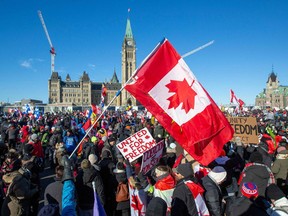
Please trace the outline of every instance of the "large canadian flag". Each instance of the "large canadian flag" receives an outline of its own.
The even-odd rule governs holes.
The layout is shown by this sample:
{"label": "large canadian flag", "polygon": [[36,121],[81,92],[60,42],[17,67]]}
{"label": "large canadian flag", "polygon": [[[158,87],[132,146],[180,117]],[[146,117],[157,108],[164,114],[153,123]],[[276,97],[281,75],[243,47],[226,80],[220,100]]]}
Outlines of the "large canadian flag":
{"label": "large canadian flag", "polygon": [[220,155],[223,145],[233,137],[233,130],[226,118],[210,96],[198,81],[184,61],[166,38],[162,43],[159,44],[140,67],[134,76],[133,81],[126,85],[125,89],[130,92],[133,96],[155,116],[160,123],[175,139],[186,151],[203,165],[207,165]]}

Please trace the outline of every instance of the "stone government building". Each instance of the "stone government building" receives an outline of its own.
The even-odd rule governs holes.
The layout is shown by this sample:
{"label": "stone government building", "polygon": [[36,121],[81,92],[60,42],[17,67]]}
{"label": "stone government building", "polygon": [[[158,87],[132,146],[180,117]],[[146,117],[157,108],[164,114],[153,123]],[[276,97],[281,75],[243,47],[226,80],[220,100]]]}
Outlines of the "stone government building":
{"label": "stone government building", "polygon": [[255,105],[256,106],[258,106],[262,108],[271,107],[271,108],[276,107],[282,109],[287,107],[288,105],[288,86],[280,85],[277,77],[272,68],[272,72],[270,74],[266,83],[266,88],[262,89],[264,90],[256,96]]}
{"label": "stone government building", "polygon": [[[78,81],[72,81],[69,74],[67,74],[66,79],[62,80],[61,76],[59,76],[58,72],[53,72],[48,82],[48,106],[53,107],[64,107],[69,106],[88,107],[92,104],[100,105],[101,99],[101,92],[103,83],[107,89],[107,95],[105,99],[105,105],[111,101],[116,94],[132,75],[136,68],[136,43],[133,36],[130,21],[128,17],[127,21],[125,34],[124,39],[122,45],[121,70],[122,68],[122,82],[119,82],[115,69],[113,76],[109,82],[95,82],[91,81],[88,74],[84,71],[82,75]],[[128,98],[132,101],[132,105],[136,105],[136,100],[124,89],[117,99],[110,105],[115,106],[126,106]]]}

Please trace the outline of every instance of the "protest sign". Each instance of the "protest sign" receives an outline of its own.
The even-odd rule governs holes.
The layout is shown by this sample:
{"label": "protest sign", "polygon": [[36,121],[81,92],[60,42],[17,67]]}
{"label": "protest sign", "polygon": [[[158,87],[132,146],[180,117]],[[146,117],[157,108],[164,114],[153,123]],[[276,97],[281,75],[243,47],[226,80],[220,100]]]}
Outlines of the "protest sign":
{"label": "protest sign", "polygon": [[156,145],[156,141],[154,140],[152,136],[149,132],[147,128],[144,128],[126,139],[118,144],[117,143],[117,148],[118,148],[125,159],[129,160],[129,162],[131,162],[142,156],[144,152],[145,152],[152,148]]}
{"label": "protest sign", "polygon": [[229,117],[227,118],[234,130],[234,134],[233,139],[234,141],[236,136],[241,138],[241,142],[246,143],[257,144],[259,143],[258,136],[258,132],[256,118],[252,117]]}
{"label": "protest sign", "polygon": [[151,168],[157,164],[162,156],[162,154],[164,146],[164,142],[163,140],[158,143],[152,148],[144,153],[143,156],[141,170],[143,174],[146,174]]}

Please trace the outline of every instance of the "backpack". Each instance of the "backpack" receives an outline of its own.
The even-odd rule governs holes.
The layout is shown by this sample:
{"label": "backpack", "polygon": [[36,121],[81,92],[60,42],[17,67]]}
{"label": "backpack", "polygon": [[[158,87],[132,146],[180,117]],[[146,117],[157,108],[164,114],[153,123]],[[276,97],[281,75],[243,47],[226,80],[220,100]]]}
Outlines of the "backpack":
{"label": "backpack", "polygon": [[129,198],[129,191],[127,183],[120,182],[117,187],[116,198],[116,202],[121,202],[129,200],[130,196]]}
{"label": "backpack", "polygon": [[21,175],[18,171],[19,170],[12,172],[11,172],[4,175],[3,174],[2,180],[7,184],[11,184],[13,180],[16,176]]}

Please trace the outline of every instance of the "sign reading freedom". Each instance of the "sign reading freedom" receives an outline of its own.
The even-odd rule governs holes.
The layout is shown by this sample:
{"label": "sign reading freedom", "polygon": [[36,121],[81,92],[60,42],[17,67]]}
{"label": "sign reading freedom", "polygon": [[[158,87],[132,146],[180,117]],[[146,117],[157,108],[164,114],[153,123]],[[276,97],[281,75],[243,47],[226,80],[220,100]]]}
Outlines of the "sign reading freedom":
{"label": "sign reading freedom", "polygon": [[258,135],[258,131],[256,118],[252,117],[227,117],[227,118],[234,130],[234,134],[233,139],[234,141],[236,136],[241,138],[241,142],[248,144],[249,143],[254,144],[258,144],[259,142]]}
{"label": "sign reading freedom", "polygon": [[144,128],[126,139],[118,144],[117,143],[117,148],[119,149],[121,153],[124,157],[125,158],[131,162],[142,156],[145,152],[152,148],[156,145],[156,141],[154,140],[152,136],[149,132],[147,128]]}

